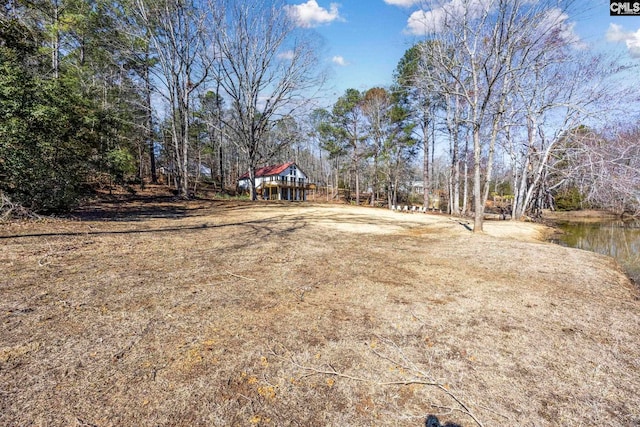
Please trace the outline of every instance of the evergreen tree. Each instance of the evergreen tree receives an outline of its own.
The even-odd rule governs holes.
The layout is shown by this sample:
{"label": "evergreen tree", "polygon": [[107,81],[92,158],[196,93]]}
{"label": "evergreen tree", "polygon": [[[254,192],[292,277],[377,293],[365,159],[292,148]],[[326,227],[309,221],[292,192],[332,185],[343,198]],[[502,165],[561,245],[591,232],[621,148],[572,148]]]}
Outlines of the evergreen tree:
{"label": "evergreen tree", "polygon": [[98,120],[95,107],[91,101],[79,95],[77,81],[64,75],[54,79],[43,79],[40,73],[45,65],[40,62],[38,56],[38,32],[26,27],[15,19],[4,19],[0,28],[0,86],[0,190],[14,200],[33,210],[46,212],[66,210],[75,204],[80,197],[88,168],[87,159],[91,158],[96,146],[95,124]]}

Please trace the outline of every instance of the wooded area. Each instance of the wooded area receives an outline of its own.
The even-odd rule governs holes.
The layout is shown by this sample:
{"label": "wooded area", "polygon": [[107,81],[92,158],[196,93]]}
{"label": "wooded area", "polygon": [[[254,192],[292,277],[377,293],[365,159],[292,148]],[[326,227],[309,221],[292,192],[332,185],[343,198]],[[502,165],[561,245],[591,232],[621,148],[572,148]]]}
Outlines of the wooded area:
{"label": "wooded area", "polygon": [[637,94],[623,81],[638,70],[618,57],[591,53],[571,30],[576,2],[494,0],[486,2],[460,1],[460,7],[437,7],[424,16],[427,33],[399,59],[392,87],[348,90],[330,106],[322,108],[321,88],[326,76],[319,57],[320,39],[309,29],[296,27],[283,0],[120,0],[10,0],[1,9],[0,42],[0,189],[4,198],[35,212],[59,212],[75,207],[92,188],[117,184],[138,185],[163,180],[185,199],[197,193],[199,183],[208,182],[220,191],[235,188],[237,177],[248,171],[253,183],[255,170],[267,164],[294,160],[330,198],[346,191],[351,202],[394,205],[400,202],[429,205],[429,197],[439,197],[450,214],[475,216],[474,230],[481,231],[486,202],[496,196],[506,201],[504,209],[514,219],[537,215],[545,208],[576,208],[591,206],[640,215],[640,127],[628,117],[637,117]]}

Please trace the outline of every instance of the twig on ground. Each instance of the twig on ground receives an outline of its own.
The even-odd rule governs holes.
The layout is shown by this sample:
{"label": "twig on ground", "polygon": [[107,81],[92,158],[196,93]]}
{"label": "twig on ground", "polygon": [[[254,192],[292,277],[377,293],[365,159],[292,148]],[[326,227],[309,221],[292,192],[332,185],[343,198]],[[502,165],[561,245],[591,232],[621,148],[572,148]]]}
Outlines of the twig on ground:
{"label": "twig on ground", "polygon": [[492,409],[482,405],[478,405],[478,407],[479,407],[490,412],[495,414],[506,419],[511,421],[512,419],[512,418],[508,416],[496,411]]}
{"label": "twig on ground", "polygon": [[[479,427],[483,427],[482,423],[471,411],[467,405],[444,385],[438,382],[427,379],[415,379],[392,381],[376,381],[361,377],[349,375],[338,371],[329,364],[326,364],[330,369],[321,369],[309,366],[305,366],[298,363],[291,357],[290,360],[293,365],[309,373],[303,377],[314,375],[328,375],[360,382],[370,383],[379,386],[398,386],[419,385],[436,387],[442,391],[450,397],[461,407],[460,411],[470,417]],[[389,358],[385,357],[385,360],[391,361]],[[374,354],[380,356],[379,352]]]}
{"label": "twig on ground", "polygon": [[144,338],[151,329],[151,327],[156,323],[153,319],[148,321],[147,325],[145,327],[140,333],[136,334],[130,342],[123,348],[112,356],[112,361],[118,361],[122,359],[128,352]]}
{"label": "twig on ground", "polygon": [[227,270],[225,270],[226,273],[234,277],[250,281],[256,281],[256,279],[250,278],[235,274]]}
{"label": "twig on ground", "polygon": [[0,191],[0,222],[11,220],[13,218],[17,218],[42,219],[41,216],[24,207],[20,204],[12,201],[7,195]]}

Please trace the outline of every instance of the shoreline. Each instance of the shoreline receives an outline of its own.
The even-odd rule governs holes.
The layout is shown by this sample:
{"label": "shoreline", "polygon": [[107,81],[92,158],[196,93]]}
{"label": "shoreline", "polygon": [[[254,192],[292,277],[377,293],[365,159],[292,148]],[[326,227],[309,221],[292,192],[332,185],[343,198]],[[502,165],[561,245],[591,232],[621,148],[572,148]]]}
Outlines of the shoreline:
{"label": "shoreline", "polygon": [[[640,271],[636,266],[635,262],[627,257],[621,256],[618,251],[614,251],[606,245],[593,247],[588,242],[586,247],[580,244],[574,245],[567,241],[563,236],[573,234],[572,229],[581,230],[585,228],[594,232],[588,233],[585,231],[588,240],[591,235],[597,243],[598,229],[598,224],[605,224],[611,222],[623,221],[626,219],[610,212],[594,210],[587,210],[583,211],[577,211],[555,212],[545,211],[542,222],[552,230],[547,237],[547,241],[566,247],[579,249],[608,256],[615,260],[620,269],[628,279],[636,291],[640,291]],[[622,238],[626,242],[628,236]],[[612,235],[608,239],[613,239]]]}
{"label": "shoreline", "polygon": [[621,215],[610,211],[591,209],[568,211],[552,211],[547,209],[543,211],[542,218],[544,220],[576,221],[585,222],[591,221],[612,220],[630,220],[634,218],[626,214]]}

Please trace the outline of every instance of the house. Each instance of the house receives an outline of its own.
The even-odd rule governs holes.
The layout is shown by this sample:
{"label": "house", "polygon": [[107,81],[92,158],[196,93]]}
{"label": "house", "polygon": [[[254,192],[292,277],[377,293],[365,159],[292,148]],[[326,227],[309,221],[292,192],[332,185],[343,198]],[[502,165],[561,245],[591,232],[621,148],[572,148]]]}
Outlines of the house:
{"label": "house", "polygon": [[[255,171],[255,183],[257,195],[266,200],[276,200],[305,201],[307,196],[307,192],[309,188],[308,177],[294,162],[290,162],[279,165],[269,166],[260,168]],[[239,177],[238,184],[239,188],[246,191],[250,189],[250,183],[249,174],[248,172]]]}
{"label": "house", "polygon": [[422,181],[413,181],[412,184],[411,188],[413,194],[420,195],[424,194],[424,182]]}

